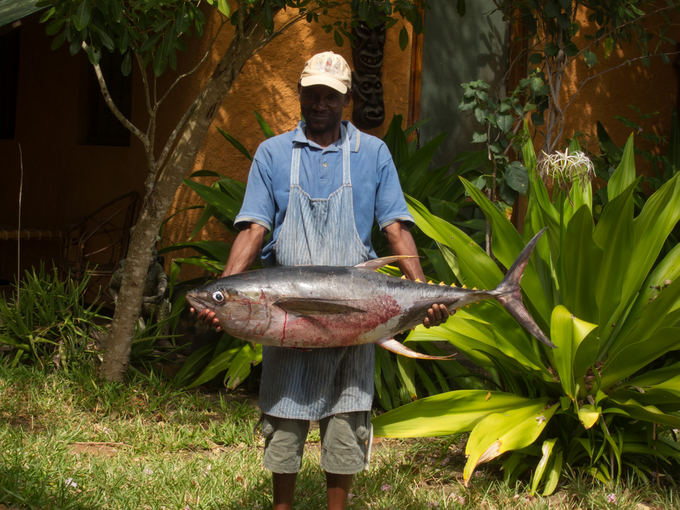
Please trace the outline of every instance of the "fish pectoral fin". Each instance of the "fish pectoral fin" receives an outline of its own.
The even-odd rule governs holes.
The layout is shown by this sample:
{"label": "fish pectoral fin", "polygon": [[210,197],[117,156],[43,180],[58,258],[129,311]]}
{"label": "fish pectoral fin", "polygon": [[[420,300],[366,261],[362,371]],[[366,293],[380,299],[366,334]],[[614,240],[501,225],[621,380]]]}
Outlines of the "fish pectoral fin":
{"label": "fish pectoral fin", "polygon": [[399,355],[417,359],[438,360],[448,360],[455,356],[455,354],[444,356],[433,356],[417,352],[412,350],[393,338],[389,338],[375,342],[380,346],[387,350]]}
{"label": "fish pectoral fin", "polygon": [[382,267],[391,263],[396,262],[403,259],[412,258],[420,258],[415,255],[396,255],[394,256],[390,256],[367,260],[354,266],[357,269],[376,270]]}
{"label": "fish pectoral fin", "polygon": [[308,298],[280,298],[273,303],[286,312],[298,315],[346,314],[353,313],[365,313],[364,309],[349,305],[337,300],[312,299]]}

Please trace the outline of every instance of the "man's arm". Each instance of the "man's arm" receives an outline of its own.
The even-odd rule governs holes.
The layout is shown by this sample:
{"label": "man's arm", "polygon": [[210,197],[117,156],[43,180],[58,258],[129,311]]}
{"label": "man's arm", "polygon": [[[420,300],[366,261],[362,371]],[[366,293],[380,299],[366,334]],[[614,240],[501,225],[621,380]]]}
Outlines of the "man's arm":
{"label": "man's arm", "polygon": [[[409,231],[403,223],[399,221],[395,221],[383,229],[393,255],[411,255],[415,257],[401,260],[399,264],[403,274],[408,278],[412,280],[419,280],[425,283],[425,277],[419,260],[416,246],[412,236]],[[423,325],[427,328],[438,325],[446,321],[449,315],[447,308],[441,304],[433,304],[428,310],[428,314],[423,321]]]}
{"label": "man's arm", "polygon": [[254,262],[257,257],[260,253],[264,237],[267,232],[266,228],[256,223],[250,223],[239,232],[233,244],[226,264],[221,276],[224,277],[242,272],[248,269]]}
{"label": "man's arm", "polygon": [[[246,270],[252,265],[259,254],[262,246],[262,242],[267,231],[266,228],[256,223],[250,223],[239,232],[233,244],[224,270],[221,276],[223,277],[242,272]],[[198,314],[198,318],[206,322],[206,324],[214,326],[218,331],[220,330],[219,321],[214,312],[206,309]],[[194,312],[193,307],[190,311]]]}

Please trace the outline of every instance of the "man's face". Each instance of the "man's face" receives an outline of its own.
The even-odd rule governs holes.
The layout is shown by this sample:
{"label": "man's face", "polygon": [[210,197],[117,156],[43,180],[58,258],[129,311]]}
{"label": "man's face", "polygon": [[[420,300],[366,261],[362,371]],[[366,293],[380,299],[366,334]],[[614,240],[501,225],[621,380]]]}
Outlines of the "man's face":
{"label": "man's face", "polygon": [[306,126],[310,133],[315,134],[319,134],[333,132],[338,128],[342,118],[343,107],[350,103],[350,93],[344,95],[337,91],[329,87],[322,85],[317,85],[306,87],[302,87],[298,84],[298,89],[302,115],[306,122]]}

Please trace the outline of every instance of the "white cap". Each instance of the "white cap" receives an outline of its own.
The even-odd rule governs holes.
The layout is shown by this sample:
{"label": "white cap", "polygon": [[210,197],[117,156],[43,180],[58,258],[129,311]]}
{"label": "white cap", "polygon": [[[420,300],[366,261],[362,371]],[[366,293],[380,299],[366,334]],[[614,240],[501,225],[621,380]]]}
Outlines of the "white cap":
{"label": "white cap", "polygon": [[333,52],[327,51],[315,55],[308,60],[305,65],[300,78],[300,83],[302,87],[306,87],[316,85],[324,85],[332,88],[345,95],[351,87],[351,71],[349,66],[342,56]]}

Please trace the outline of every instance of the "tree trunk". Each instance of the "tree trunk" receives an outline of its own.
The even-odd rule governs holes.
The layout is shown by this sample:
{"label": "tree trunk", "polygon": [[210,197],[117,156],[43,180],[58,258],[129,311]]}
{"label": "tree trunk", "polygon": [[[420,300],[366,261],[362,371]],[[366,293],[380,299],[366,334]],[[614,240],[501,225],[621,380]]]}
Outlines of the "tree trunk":
{"label": "tree trunk", "polygon": [[111,329],[104,343],[104,356],[100,374],[107,380],[121,381],[128,366],[135,325],[141,309],[144,283],[155,242],[161,225],[173,200],[176,191],[183,179],[191,170],[198,151],[219,108],[245,63],[271,38],[260,21],[245,20],[243,32],[236,33],[228,49],[222,57],[212,75],[191,107],[192,112],[176,144],[155,185],[146,195],[136,224],[130,240],[126,262]]}

